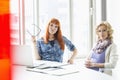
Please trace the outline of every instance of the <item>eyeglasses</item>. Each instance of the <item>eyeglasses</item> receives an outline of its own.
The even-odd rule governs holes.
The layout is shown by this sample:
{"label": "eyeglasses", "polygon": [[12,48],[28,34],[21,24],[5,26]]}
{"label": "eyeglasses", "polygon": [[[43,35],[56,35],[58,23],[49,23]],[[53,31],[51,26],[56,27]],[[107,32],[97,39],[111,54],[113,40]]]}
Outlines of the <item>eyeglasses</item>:
{"label": "eyeglasses", "polygon": [[31,36],[38,36],[40,34],[41,30],[42,29],[38,28],[40,27],[34,24],[31,24],[35,27],[33,28],[38,30],[39,31],[35,34],[34,32],[34,35],[28,30],[27,31]]}

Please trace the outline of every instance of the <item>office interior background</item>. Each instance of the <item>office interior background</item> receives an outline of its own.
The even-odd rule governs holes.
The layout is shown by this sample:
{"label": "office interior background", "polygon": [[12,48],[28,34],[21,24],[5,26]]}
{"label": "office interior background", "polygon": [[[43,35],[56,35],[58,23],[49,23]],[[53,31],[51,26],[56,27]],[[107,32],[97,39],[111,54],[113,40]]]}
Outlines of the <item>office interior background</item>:
{"label": "office interior background", "polygon": [[[117,44],[118,52],[119,55],[120,51],[120,36],[119,38],[120,30],[120,22],[119,24],[120,18],[120,10],[117,8],[120,7],[119,2],[119,0],[11,0],[10,4],[11,18],[11,44],[18,45],[30,45],[31,43],[31,35],[29,34],[36,35],[39,31],[38,26],[41,30],[40,35],[36,36],[37,39],[41,37],[44,33],[46,26],[49,20],[54,17],[59,19],[61,24],[62,30],[63,35],[67,37],[69,39],[74,43],[78,50],[78,54],[77,59],[81,58],[85,58],[85,57],[89,52],[92,47],[92,46],[97,39],[97,37],[95,31],[96,25],[98,25],[101,21],[105,21],[107,20],[112,26],[114,30],[113,38],[114,42]],[[69,57],[67,54],[68,52],[67,50],[65,56]]]}

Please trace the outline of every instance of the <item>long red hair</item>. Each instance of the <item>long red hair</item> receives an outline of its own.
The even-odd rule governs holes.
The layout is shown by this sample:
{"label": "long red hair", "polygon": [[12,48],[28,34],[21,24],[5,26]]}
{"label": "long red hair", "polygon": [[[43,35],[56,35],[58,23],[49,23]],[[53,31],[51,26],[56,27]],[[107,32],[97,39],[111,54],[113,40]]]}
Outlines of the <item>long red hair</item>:
{"label": "long red hair", "polygon": [[58,19],[54,18],[52,18],[49,22],[47,26],[46,32],[44,38],[44,42],[47,43],[48,43],[49,39],[49,27],[50,23],[52,23],[58,25],[58,30],[54,35],[55,39],[57,40],[59,44],[61,49],[64,51],[65,46],[64,45],[63,37],[62,36],[62,32],[60,27],[60,23]]}

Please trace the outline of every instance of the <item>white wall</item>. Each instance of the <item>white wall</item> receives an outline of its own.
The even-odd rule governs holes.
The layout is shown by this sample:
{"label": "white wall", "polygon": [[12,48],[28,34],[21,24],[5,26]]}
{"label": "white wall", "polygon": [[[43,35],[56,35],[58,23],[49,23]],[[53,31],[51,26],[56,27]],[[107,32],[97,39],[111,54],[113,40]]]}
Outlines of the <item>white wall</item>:
{"label": "white wall", "polygon": [[[120,33],[120,9],[118,9],[120,6],[119,2],[120,2],[119,0],[107,0],[107,19],[111,24],[114,30],[114,33],[113,37],[114,41],[117,45],[117,49],[119,57],[120,60],[120,36],[119,37]],[[120,74],[119,76],[120,70],[119,66],[120,68],[120,61],[119,59],[117,66],[116,67],[114,71],[113,69],[113,76],[115,79],[116,80],[120,80]]]}

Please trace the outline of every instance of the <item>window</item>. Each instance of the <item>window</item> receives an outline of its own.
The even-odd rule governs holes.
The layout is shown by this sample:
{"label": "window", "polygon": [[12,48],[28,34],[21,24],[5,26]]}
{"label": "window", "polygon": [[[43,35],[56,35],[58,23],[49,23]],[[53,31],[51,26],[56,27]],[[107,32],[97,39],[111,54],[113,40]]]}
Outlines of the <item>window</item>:
{"label": "window", "polygon": [[71,23],[72,22],[71,26],[72,28],[72,39],[78,50],[79,55],[87,55],[85,54],[89,53],[89,49],[90,49],[89,47],[90,39],[89,35],[91,35],[89,29],[90,31],[91,26],[89,24],[89,0],[83,0],[81,3],[81,0],[72,0],[72,4],[73,2],[72,6],[72,10],[71,13],[72,11],[72,16],[71,21],[72,19]]}
{"label": "window", "polygon": [[24,30],[23,28],[24,32],[23,30],[24,34],[24,37],[23,38],[25,42],[24,41],[24,45],[31,45],[31,36],[36,34],[37,32],[35,26],[36,24],[37,26],[36,21],[37,23],[36,19],[37,21],[36,15],[37,17],[36,10],[37,10],[36,7],[36,1],[38,0],[23,0],[24,2],[24,23],[25,21],[24,26]]}
{"label": "window", "polygon": [[115,8],[120,7],[119,2],[119,0],[115,0],[117,1],[107,1],[107,19],[111,24],[114,30],[113,39],[116,44],[117,44],[118,52],[119,54],[120,52],[119,48],[120,50],[120,36],[119,38],[120,30],[120,21],[119,23],[120,19],[120,15],[118,14],[120,14],[120,10]]}
{"label": "window", "polygon": [[[11,44],[14,44],[19,45],[20,43],[20,28],[19,25],[20,27],[19,21],[20,23],[19,18],[20,17],[19,12],[20,12],[19,8],[18,4],[19,6],[19,1],[17,0],[11,0],[10,3],[11,7],[10,5],[11,15]],[[15,6],[16,6],[16,7],[15,8]]]}
{"label": "window", "polygon": [[[69,0],[39,0],[39,17],[38,17],[40,24],[39,22],[40,27],[42,30],[43,33],[44,31],[48,21],[52,18],[58,18],[60,21],[63,35],[66,35],[64,36],[69,35],[67,36],[69,39],[70,35],[70,26],[69,21],[70,23],[69,18],[70,20],[69,16],[70,18],[69,13]],[[42,32],[41,34],[43,34]]]}
{"label": "window", "polygon": [[[12,28],[13,32],[12,33],[12,37],[16,39],[11,42],[14,43],[14,42],[19,45],[30,45],[31,43],[31,36],[30,34],[34,35],[38,33],[39,32],[38,27],[42,30],[41,31],[39,35],[35,38],[39,38],[44,34],[45,28],[49,20],[54,17],[59,19],[61,24],[62,30],[63,35],[65,36],[73,42],[78,50],[79,55],[84,55],[88,54],[91,48],[91,45],[93,41],[92,32],[93,26],[90,24],[93,24],[93,18],[95,14],[94,12],[91,16],[91,14],[94,6],[91,8],[89,5],[95,0],[85,0],[81,2],[81,0],[11,0],[11,13],[14,14],[15,18],[15,19],[12,20],[17,20],[17,22],[12,22]],[[68,53],[67,51],[66,53]],[[15,6],[17,7],[14,7]]]}

